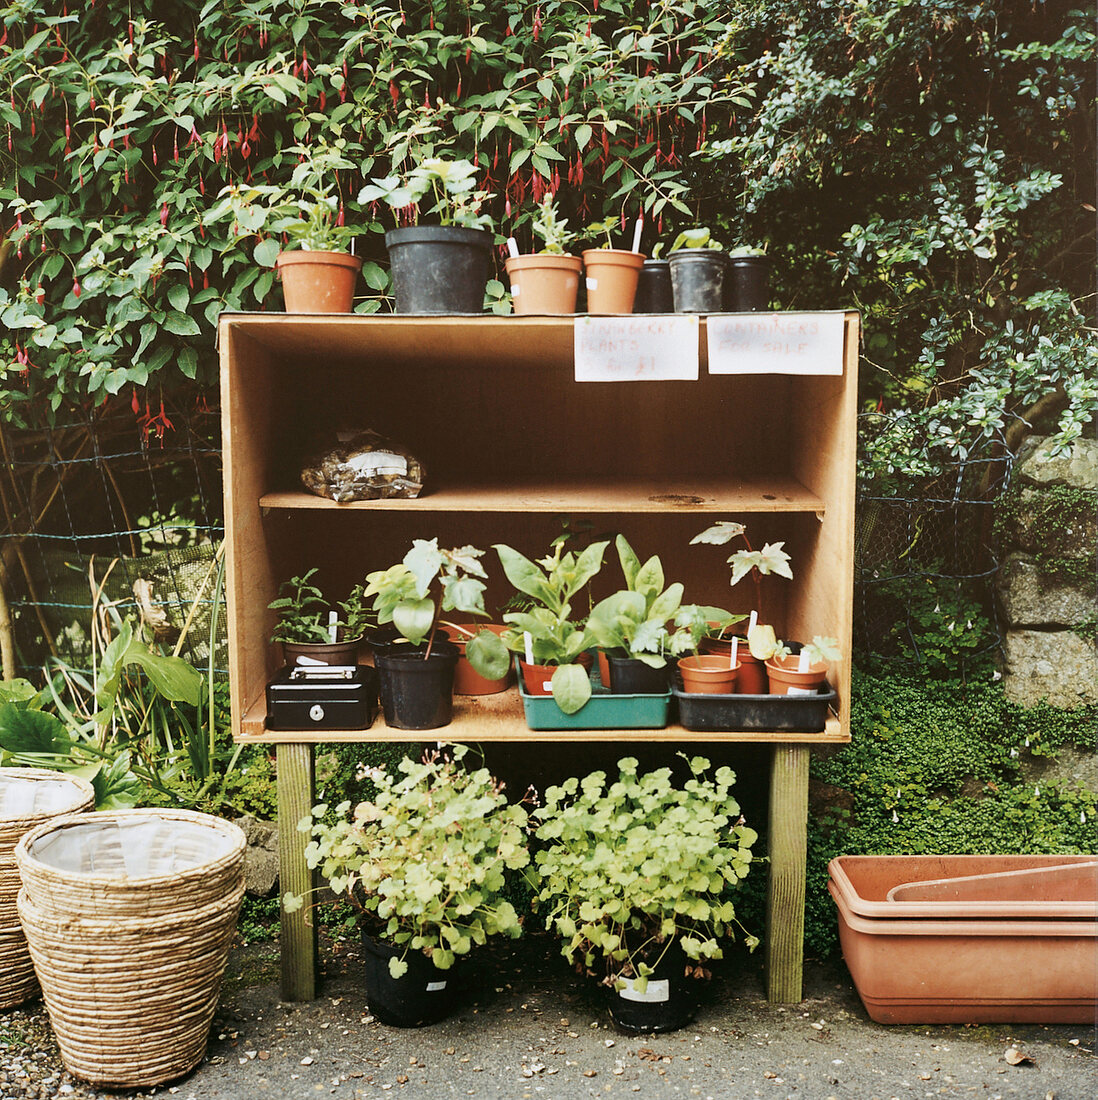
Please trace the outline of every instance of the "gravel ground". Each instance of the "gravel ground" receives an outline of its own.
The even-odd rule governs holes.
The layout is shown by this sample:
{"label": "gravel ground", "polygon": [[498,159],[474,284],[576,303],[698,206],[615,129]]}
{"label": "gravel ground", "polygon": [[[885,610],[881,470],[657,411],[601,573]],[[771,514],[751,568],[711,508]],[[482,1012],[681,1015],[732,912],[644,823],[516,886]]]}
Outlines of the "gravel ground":
{"label": "gravel ground", "polygon": [[544,936],[492,949],[489,965],[477,969],[488,985],[453,1017],[433,1027],[407,1031],[385,1027],[371,1017],[361,989],[357,951],[352,945],[324,945],[325,980],[318,1001],[291,1005],[278,1001],[278,947],[268,944],[234,949],[206,1059],[191,1075],[158,1089],[120,1094],[91,1088],[65,1074],[40,1000],[0,1017],[0,1096],[3,1100],[161,1096],[189,1100],[330,1097],[347,1100],[391,1094],[417,1098],[463,1096],[550,1100],[605,1096],[743,1098],[864,1100],[917,1097],[954,1097],[1093,1100],[1098,1094],[1095,1030],[1089,1026],[1018,1025],[885,1027],[868,1020],[842,963],[808,964],[804,1002],[794,1007],[768,1004],[758,958],[736,959],[714,980],[693,1024],[676,1034],[636,1036],[614,1030],[598,992],[575,980]]}

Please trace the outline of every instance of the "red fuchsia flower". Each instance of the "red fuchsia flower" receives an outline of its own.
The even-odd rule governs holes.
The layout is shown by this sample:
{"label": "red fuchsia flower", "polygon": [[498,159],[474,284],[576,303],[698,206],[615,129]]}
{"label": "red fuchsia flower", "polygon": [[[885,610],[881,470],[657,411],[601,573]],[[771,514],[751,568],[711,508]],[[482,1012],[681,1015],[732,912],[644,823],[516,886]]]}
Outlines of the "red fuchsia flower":
{"label": "red fuchsia flower", "polygon": [[72,288],[72,292],[75,297],[79,298],[81,294],[81,288],[78,280],[74,279],[73,287]]}
{"label": "red fuchsia flower", "polygon": [[169,209],[166,200],[162,205],[160,213],[160,222],[162,227],[166,227],[169,214]]}

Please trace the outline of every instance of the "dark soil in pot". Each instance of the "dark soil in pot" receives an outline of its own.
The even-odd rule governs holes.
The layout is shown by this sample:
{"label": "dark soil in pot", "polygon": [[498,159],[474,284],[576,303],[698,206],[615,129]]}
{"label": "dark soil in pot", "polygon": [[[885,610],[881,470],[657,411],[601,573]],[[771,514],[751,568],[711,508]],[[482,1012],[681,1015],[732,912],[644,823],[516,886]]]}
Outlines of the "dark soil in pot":
{"label": "dark soil in pot", "polygon": [[451,226],[416,226],[388,231],[385,236],[393,281],[394,311],[403,314],[439,314],[482,313],[485,290],[491,267],[492,234],[485,230]]}
{"label": "dark soil in pot", "polygon": [[615,694],[659,694],[668,691],[669,675],[668,667],[653,668],[641,660],[610,652],[607,656],[610,674],[610,691]]}
{"label": "dark soil in pot", "polygon": [[449,724],[452,716],[452,694],[454,670],[459,656],[456,646],[436,638],[429,656],[425,656],[426,647],[394,646],[388,652],[375,654],[375,665],[379,674],[379,691],[386,724],[398,729],[424,730],[437,728]]}
{"label": "dark soil in pot", "polygon": [[724,253],[713,249],[684,249],[674,253],[669,259],[675,313],[705,313],[720,312],[723,307],[724,280],[727,261]]}
{"label": "dark soil in pot", "polygon": [[[403,949],[375,939],[363,932],[361,937],[364,949],[365,979],[368,1009],[380,1022],[389,1026],[412,1028],[436,1023],[452,1013],[458,1002],[455,967],[445,971],[437,969],[421,952],[409,949],[405,954]],[[389,970],[389,959],[402,956],[409,968],[401,978],[393,978]]]}

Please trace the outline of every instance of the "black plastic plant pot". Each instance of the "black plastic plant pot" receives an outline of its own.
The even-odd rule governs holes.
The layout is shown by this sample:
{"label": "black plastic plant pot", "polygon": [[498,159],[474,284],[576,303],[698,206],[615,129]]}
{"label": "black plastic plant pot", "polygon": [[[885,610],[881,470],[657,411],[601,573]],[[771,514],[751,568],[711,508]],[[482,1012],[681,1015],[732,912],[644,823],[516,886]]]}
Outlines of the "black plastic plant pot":
{"label": "black plastic plant pot", "polygon": [[674,311],[673,295],[669,261],[661,259],[647,259],[644,263],[639,275],[638,284],[633,312],[639,314],[670,313]]}
{"label": "black plastic plant pot", "polygon": [[729,258],[726,280],[725,305],[730,312],[766,311],[769,309],[769,259],[765,256],[739,256]]}
{"label": "black plastic plant pot", "polygon": [[654,668],[639,659],[616,655],[612,652],[607,654],[610,671],[610,691],[614,694],[659,694],[667,691],[669,676],[669,667]]}
{"label": "black plastic plant pot", "polygon": [[634,981],[624,980],[625,988],[611,992],[610,1013],[614,1023],[620,1029],[635,1033],[654,1033],[674,1031],[685,1026],[694,1018],[697,1005],[696,988],[698,979],[684,977],[685,956],[675,941],[656,965],[643,993],[637,990]]}
{"label": "black plastic plant pot", "polygon": [[[366,994],[369,1010],[382,1024],[395,1027],[412,1028],[434,1024],[452,1013],[457,1002],[454,970],[443,971],[438,969],[421,952],[398,948],[363,933]],[[409,969],[399,978],[393,978],[389,969],[389,959],[402,956]]]}
{"label": "black plastic plant pot", "polygon": [[452,693],[454,672],[458,657],[457,648],[450,643],[435,639],[430,656],[426,656],[426,646],[414,647],[406,646],[394,647],[387,652],[375,654],[375,663],[379,676],[379,693],[386,723],[393,728],[413,730],[433,729],[449,724],[452,716]]}
{"label": "black plastic plant pot", "polygon": [[675,313],[707,313],[720,312],[723,308],[723,301],[726,261],[725,253],[712,249],[684,249],[674,253],[669,260]]}
{"label": "black plastic plant pot", "polygon": [[486,284],[490,274],[493,237],[487,230],[450,226],[415,226],[388,231],[385,236],[393,281],[394,311],[403,314],[482,314]]}

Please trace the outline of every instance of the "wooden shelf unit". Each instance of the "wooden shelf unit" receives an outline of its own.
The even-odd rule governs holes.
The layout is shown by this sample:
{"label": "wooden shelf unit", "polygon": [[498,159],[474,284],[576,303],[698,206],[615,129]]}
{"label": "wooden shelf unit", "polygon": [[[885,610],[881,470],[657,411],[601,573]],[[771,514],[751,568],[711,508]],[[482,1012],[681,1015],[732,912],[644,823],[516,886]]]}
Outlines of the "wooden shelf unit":
{"label": "wooden shelf unit", "polygon": [[[573,373],[574,320],[570,317],[458,317],[223,314],[219,323],[226,529],[229,660],[234,738],[277,745],[283,888],[300,892],[310,884],[296,823],[312,806],[313,744],[320,741],[421,741],[423,735],[388,729],[381,718],[367,731],[318,737],[315,731],[266,731],[264,692],[279,660],[267,640],[275,622],[268,606],[282,581],[315,565],[322,589],[341,597],[369,571],[399,561],[414,539],[438,536],[442,545],[509,543],[538,557],[560,531],[560,517],[590,521],[593,538],[624,532],[642,559],[659,553],[669,579],[684,582],[687,600],[747,611],[755,598],[749,580],[729,590],[728,547],[690,546],[690,538],[720,517],[744,521],[753,546],[783,541],[795,579],[764,578],[762,615],[786,639],[836,636],[845,656],[828,670],[840,701],[823,734],[695,733],[683,730],[533,732],[527,728],[515,690],[495,700],[458,700],[453,724],[428,737],[463,742],[732,742],[772,744],[767,951],[771,1000],[800,1000],[808,759],[811,745],[849,741],[855,470],[859,318],[847,312],[842,375],[708,375],[705,317],[699,325],[700,378],[690,382],[575,383]],[[426,467],[426,487],[420,499],[337,504],[302,491],[298,472],[308,456],[331,446],[333,429],[369,427],[408,447]],[[296,914],[283,919],[283,997],[309,1000],[315,993],[315,931]],[[508,596],[494,553],[488,552],[488,607],[500,607]],[[591,592],[596,600],[621,584],[613,549]]]}

